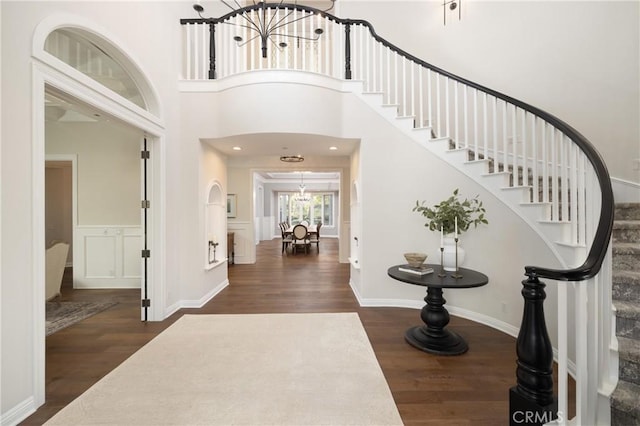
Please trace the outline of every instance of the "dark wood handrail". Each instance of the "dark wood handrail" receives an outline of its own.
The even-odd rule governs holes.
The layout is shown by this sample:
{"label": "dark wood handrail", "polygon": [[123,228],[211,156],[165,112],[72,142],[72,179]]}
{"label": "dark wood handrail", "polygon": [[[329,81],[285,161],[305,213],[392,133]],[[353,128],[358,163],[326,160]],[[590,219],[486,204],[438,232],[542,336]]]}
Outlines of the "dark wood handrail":
{"label": "dark wood handrail", "polygon": [[525,275],[534,278],[546,278],[561,281],[581,281],[594,277],[600,270],[605,257],[610,240],[613,226],[614,214],[614,200],[610,177],[605,164],[595,147],[580,133],[564,121],[547,112],[519,100],[446,71],[420,59],[392,44],[378,35],[371,24],[365,20],[340,18],[312,7],[287,3],[259,3],[232,11],[218,18],[207,18],[181,19],[180,24],[215,24],[223,22],[237,15],[255,10],[272,9],[292,9],[317,14],[337,23],[347,25],[362,25],[368,28],[373,38],[387,48],[411,61],[446,77],[511,104],[540,118],[559,130],[579,147],[593,167],[601,190],[601,210],[597,228],[588,254],[583,264],[577,267],[565,270],[548,268],[537,266],[525,266]]}

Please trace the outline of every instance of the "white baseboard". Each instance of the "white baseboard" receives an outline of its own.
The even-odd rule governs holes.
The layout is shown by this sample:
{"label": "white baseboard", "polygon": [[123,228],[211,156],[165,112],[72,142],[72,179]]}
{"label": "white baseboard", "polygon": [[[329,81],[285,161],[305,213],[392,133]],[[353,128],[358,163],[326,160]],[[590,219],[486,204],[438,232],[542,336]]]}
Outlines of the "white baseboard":
{"label": "white baseboard", "polygon": [[30,397],[23,401],[0,416],[0,425],[13,426],[17,425],[36,411],[35,401],[33,397]]}
{"label": "white baseboard", "polygon": [[167,318],[176,312],[180,309],[185,308],[201,308],[212,299],[225,288],[230,284],[227,278],[226,280],[217,286],[201,298],[197,300],[183,300],[179,301],[168,307],[165,311],[165,318]]}

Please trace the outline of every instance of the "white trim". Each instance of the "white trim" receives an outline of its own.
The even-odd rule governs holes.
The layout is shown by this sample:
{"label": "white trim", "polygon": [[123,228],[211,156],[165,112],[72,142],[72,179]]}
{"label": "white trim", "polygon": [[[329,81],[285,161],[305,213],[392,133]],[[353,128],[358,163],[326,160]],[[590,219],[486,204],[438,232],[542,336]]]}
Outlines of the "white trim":
{"label": "white trim", "polygon": [[616,203],[640,203],[640,183],[628,181],[623,179],[615,178],[612,177],[611,180],[614,194],[614,198]]}
{"label": "white trim", "polygon": [[[32,69],[32,158],[31,162],[32,182],[31,192],[32,202],[32,248],[33,262],[32,266],[33,304],[33,407],[37,408],[45,403],[45,310],[40,308],[45,304],[44,273],[45,266],[44,237],[45,231],[44,210],[45,118],[45,86],[48,85],[91,105],[101,111],[109,113],[136,128],[155,136],[150,148],[152,152],[150,188],[151,198],[159,205],[151,211],[149,225],[150,247],[154,255],[151,259],[148,279],[149,285],[149,297],[154,301],[150,310],[150,321],[164,320],[163,312],[166,301],[165,274],[161,272],[164,264],[164,241],[165,199],[164,195],[165,181],[165,147],[163,141],[164,128],[161,118],[139,108],[137,112],[131,108],[132,103],[106,89],[101,85],[69,67],[57,67],[53,56],[44,52],[44,39],[54,28],[54,24],[70,26],[77,18],[53,16],[42,21],[35,30]],[[151,96],[150,105],[158,104],[159,98],[145,75],[130,56],[125,56],[131,63],[137,73],[139,88]],[[85,26],[89,32],[97,35],[93,22]],[[105,43],[113,43],[113,38],[100,36]],[[112,46],[119,49],[125,44],[117,43]]]}
{"label": "white trim", "polygon": [[158,93],[150,80],[146,78],[146,74],[138,64],[142,63],[133,54],[125,49],[126,44],[106,29],[83,17],[64,13],[58,13],[42,20],[35,29],[32,41],[32,56],[59,69],[62,73],[82,79],[87,79],[91,85],[97,86],[93,90],[101,91],[106,90],[106,96],[112,99],[113,93],[106,88],[44,50],[45,40],[55,29],[65,28],[79,29],[92,41],[114,58],[131,77],[144,99],[149,111],[138,107],[127,100],[121,104],[138,110],[139,114],[145,115],[152,120],[162,116]]}
{"label": "white trim", "polygon": [[45,76],[34,68],[32,84],[32,165],[32,186],[31,190],[32,204],[32,244],[33,262],[32,266],[33,286],[33,322],[34,328],[33,339],[33,400],[35,407],[41,406],[45,401],[45,310],[37,308],[45,305],[45,220],[44,216],[45,206],[45,197],[44,193],[45,183],[45,108],[44,104],[45,94]]}
{"label": "white trim", "polygon": [[167,318],[175,313],[179,310],[183,308],[201,308],[229,285],[228,279],[217,286],[203,297],[197,300],[182,300],[177,302],[170,306],[168,306],[165,312],[165,318]]}
{"label": "white trim", "polygon": [[19,403],[10,409],[6,412],[0,415],[0,425],[17,425],[36,411],[37,407],[33,397],[30,397]]}

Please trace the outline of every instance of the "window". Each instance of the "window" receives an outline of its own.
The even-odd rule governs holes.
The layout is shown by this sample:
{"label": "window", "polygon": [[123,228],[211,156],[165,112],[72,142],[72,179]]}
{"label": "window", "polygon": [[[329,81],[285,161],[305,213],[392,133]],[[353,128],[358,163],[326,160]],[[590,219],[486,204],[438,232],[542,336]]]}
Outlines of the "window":
{"label": "window", "polygon": [[296,196],[300,193],[294,192],[278,193],[278,206],[279,222],[287,222],[291,224],[295,224],[305,220],[312,224],[322,222],[324,226],[334,226],[334,200],[335,194],[331,193],[313,193],[308,201],[302,201]]}
{"label": "window", "polygon": [[146,110],[146,105],[141,93],[132,78],[122,66],[101,47],[99,46],[80,30],[67,28],[69,29],[57,29],[50,33],[45,42],[44,50],[109,89],[140,107]]}

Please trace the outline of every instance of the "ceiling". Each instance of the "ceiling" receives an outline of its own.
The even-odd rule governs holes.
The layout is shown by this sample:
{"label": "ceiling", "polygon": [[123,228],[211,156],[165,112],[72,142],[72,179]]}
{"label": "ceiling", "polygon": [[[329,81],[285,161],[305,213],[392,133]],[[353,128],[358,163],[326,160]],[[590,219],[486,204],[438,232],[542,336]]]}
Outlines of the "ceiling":
{"label": "ceiling", "polygon": [[275,133],[264,133],[233,136],[215,139],[202,139],[207,143],[225,155],[230,157],[253,156],[270,156],[301,155],[305,157],[327,156],[331,157],[350,156],[358,144],[359,140],[309,134]]}

